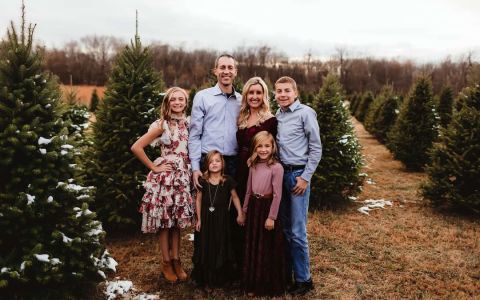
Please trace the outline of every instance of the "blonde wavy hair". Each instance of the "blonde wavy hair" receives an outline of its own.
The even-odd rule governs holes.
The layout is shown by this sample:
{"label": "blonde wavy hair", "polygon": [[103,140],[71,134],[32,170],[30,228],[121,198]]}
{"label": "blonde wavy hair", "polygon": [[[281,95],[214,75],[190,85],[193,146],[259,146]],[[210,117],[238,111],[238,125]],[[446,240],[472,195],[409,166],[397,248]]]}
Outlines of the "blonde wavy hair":
{"label": "blonde wavy hair", "polygon": [[187,92],[183,89],[179,87],[170,87],[166,92],[161,105],[160,108],[160,118],[164,120],[169,120],[171,117],[172,112],[171,111],[169,103],[171,99],[171,98],[175,92],[181,92],[185,98],[186,105],[183,111],[184,115],[188,106],[188,96]]}
{"label": "blonde wavy hair", "polygon": [[254,166],[258,163],[260,159],[256,151],[256,150],[261,142],[262,143],[268,140],[272,145],[272,152],[266,163],[269,166],[273,164],[278,161],[277,156],[277,146],[274,138],[272,134],[266,131],[260,131],[253,137],[252,141],[251,152],[252,154],[247,161],[247,165],[250,167]]}
{"label": "blonde wavy hair", "polygon": [[258,125],[262,123],[273,116],[271,112],[268,97],[268,88],[265,82],[259,77],[251,78],[245,83],[242,94],[242,102],[239,115],[237,124],[240,130],[247,127],[248,119],[250,115],[250,108],[247,102],[247,97],[249,89],[254,85],[258,84],[262,87],[263,93],[263,99],[261,107],[260,106],[259,117],[260,117],[256,125]]}

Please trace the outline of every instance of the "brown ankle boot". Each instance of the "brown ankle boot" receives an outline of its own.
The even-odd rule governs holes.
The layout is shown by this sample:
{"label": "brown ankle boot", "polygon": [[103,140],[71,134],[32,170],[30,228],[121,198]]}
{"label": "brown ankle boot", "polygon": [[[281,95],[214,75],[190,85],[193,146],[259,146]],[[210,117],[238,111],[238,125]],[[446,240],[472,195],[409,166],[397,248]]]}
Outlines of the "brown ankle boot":
{"label": "brown ankle boot", "polygon": [[167,282],[171,283],[175,283],[177,280],[178,279],[173,268],[171,261],[164,261],[163,263],[163,267],[162,272]]}
{"label": "brown ankle boot", "polygon": [[186,273],[183,269],[181,265],[181,263],[179,259],[172,259],[172,261],[173,267],[178,279],[181,281],[183,281],[187,280],[188,275]]}

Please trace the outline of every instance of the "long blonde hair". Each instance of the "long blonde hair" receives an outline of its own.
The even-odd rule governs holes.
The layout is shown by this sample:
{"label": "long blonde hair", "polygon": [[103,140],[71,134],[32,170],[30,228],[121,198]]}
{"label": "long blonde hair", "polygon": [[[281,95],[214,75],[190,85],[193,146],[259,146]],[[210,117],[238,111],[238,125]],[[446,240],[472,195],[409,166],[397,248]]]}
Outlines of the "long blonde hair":
{"label": "long blonde hair", "polygon": [[184,95],[186,104],[184,110],[183,109],[183,114],[185,114],[188,104],[188,96],[187,92],[183,89],[179,87],[170,87],[166,92],[161,105],[160,108],[160,118],[164,120],[170,120],[171,117],[170,100],[172,96],[175,92],[180,92]]}
{"label": "long blonde hair", "polygon": [[272,144],[272,152],[266,163],[270,166],[271,165],[278,161],[277,156],[277,146],[274,138],[272,134],[266,131],[260,131],[253,137],[252,142],[251,151],[252,155],[250,157],[247,161],[247,165],[250,167],[254,166],[258,163],[260,159],[257,153],[256,152],[256,148],[257,150],[259,144],[266,141],[267,140],[271,142]]}
{"label": "long blonde hair", "polygon": [[258,84],[262,87],[263,93],[262,105],[261,105],[259,113],[259,119],[257,125],[262,123],[273,116],[271,112],[268,97],[268,88],[265,82],[259,77],[251,78],[245,83],[242,94],[242,102],[239,115],[237,124],[239,129],[247,128],[248,119],[250,115],[250,108],[247,102],[247,98],[249,89],[254,85]]}

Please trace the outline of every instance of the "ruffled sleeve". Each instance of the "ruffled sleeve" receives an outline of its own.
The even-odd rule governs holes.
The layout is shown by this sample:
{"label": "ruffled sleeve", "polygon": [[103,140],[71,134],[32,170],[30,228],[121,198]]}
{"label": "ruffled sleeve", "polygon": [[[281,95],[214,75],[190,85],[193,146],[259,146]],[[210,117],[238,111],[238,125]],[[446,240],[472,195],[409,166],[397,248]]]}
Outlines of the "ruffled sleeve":
{"label": "ruffled sleeve", "polygon": [[171,143],[170,136],[170,132],[169,127],[167,121],[163,120],[163,122],[160,120],[156,120],[156,121],[152,123],[149,127],[149,131],[151,130],[163,128],[163,132],[162,135],[154,139],[150,144],[150,146],[155,147],[162,145],[160,144],[168,145]]}

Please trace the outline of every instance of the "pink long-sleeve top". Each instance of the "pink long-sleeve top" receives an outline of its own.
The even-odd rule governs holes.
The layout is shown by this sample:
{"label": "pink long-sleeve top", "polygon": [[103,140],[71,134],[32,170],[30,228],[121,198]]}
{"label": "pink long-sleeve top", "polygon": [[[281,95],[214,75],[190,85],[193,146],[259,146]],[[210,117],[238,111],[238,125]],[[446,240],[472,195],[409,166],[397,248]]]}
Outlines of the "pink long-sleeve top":
{"label": "pink long-sleeve top", "polygon": [[269,213],[269,219],[276,220],[282,195],[282,186],[284,170],[281,164],[277,162],[269,166],[264,162],[259,162],[254,167],[250,167],[244,204],[243,207],[243,211],[247,213],[249,201],[252,194],[262,194],[264,195],[273,194],[273,197]]}

